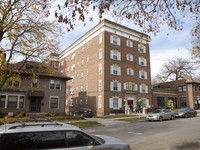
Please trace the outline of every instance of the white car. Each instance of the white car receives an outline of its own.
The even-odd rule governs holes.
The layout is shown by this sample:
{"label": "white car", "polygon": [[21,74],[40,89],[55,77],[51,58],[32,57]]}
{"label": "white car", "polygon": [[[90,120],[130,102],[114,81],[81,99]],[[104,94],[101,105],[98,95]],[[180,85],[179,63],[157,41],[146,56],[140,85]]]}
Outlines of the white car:
{"label": "white car", "polygon": [[39,122],[35,123],[26,123],[8,124],[0,126],[0,150],[29,150],[38,149],[42,150],[46,149],[61,150],[131,150],[129,144],[118,139],[111,137],[100,135],[90,135],[84,132],[79,128],[71,125],[58,122]]}
{"label": "white car", "polygon": [[147,120],[150,121],[157,120],[162,121],[168,119],[169,119],[173,120],[175,117],[175,113],[174,112],[169,110],[170,109],[156,109],[155,111],[147,116]]}

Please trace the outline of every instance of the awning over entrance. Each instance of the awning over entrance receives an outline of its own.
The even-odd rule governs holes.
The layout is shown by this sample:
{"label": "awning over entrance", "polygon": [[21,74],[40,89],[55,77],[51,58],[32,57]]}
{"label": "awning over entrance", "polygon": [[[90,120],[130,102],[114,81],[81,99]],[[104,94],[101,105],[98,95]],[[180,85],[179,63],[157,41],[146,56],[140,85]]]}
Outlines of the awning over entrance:
{"label": "awning over entrance", "polygon": [[28,92],[28,96],[31,97],[44,97],[44,91],[35,91],[29,90]]}

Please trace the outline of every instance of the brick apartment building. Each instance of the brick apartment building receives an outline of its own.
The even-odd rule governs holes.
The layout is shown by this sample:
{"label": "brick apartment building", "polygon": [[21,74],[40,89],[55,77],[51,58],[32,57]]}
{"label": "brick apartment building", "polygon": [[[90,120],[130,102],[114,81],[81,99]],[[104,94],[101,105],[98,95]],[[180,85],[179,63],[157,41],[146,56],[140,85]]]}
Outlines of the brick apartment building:
{"label": "brick apartment building", "polygon": [[172,105],[174,109],[179,108],[189,107],[195,109],[200,109],[200,82],[192,80],[193,79],[189,76],[187,77],[184,78],[186,79],[170,82],[161,83],[153,87],[152,92],[152,96],[153,106],[156,108],[165,108],[169,106],[167,105]]}
{"label": "brick apartment building", "polygon": [[150,108],[152,104],[151,91],[150,59],[149,46],[150,37],[149,36],[126,27],[107,20],[103,20],[62,52],[59,57],[59,71],[63,72],[66,75],[73,78],[67,86],[67,95],[66,104],[67,104],[66,111],[67,114],[71,114],[79,108],[91,108],[97,116],[106,115],[115,111],[124,111],[126,106],[136,105],[136,100],[143,100],[145,108]]}

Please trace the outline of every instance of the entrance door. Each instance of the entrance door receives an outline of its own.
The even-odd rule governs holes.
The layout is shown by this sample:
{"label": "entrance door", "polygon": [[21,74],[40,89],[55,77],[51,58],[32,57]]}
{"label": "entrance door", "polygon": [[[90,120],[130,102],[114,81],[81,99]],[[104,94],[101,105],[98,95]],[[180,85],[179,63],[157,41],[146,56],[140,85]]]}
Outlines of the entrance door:
{"label": "entrance door", "polygon": [[40,112],[41,110],[41,99],[43,98],[39,97],[30,97],[30,104],[29,111],[32,112]]}
{"label": "entrance door", "polygon": [[133,110],[133,100],[128,100],[128,104],[131,111]]}

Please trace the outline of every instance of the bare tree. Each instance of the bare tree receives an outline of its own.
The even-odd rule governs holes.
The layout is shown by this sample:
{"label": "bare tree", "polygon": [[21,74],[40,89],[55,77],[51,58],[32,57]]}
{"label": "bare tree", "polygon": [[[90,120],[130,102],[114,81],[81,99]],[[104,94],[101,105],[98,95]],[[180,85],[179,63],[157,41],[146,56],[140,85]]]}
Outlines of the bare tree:
{"label": "bare tree", "polygon": [[[35,61],[42,61],[49,53],[54,52],[58,49],[58,43],[55,39],[59,32],[61,31],[59,27],[56,22],[51,22],[46,19],[49,14],[49,10],[47,9],[49,5],[49,0],[4,0],[0,2],[0,61],[0,90],[2,89],[8,79],[15,75],[25,64],[28,61],[34,60]],[[22,61],[21,66],[13,66],[13,62],[14,63],[18,61]],[[12,68],[10,66],[12,63]]]}
{"label": "bare tree", "polygon": [[[176,30],[182,30],[183,26],[182,18],[191,16],[196,22],[200,22],[199,10],[200,8],[200,0],[116,0],[65,0],[65,4],[59,4],[58,9],[55,13],[55,15],[58,19],[58,21],[68,24],[68,30],[73,29],[75,24],[74,21],[78,19],[81,21],[85,22],[86,19],[92,11],[97,11],[100,19],[103,18],[103,15],[109,12],[118,19],[126,19],[144,29],[144,32],[152,32],[155,34],[160,31],[160,25],[167,23],[168,26]],[[94,20],[91,16],[88,20]],[[197,25],[194,29],[194,32],[198,27]]]}
{"label": "bare tree", "polygon": [[186,59],[182,58],[178,58],[175,60],[171,60],[167,63],[166,63],[163,65],[163,69],[160,71],[162,72],[161,75],[164,81],[170,80],[173,81],[183,79],[185,76],[192,75],[194,70],[195,70],[194,64],[190,64],[192,63]]}

